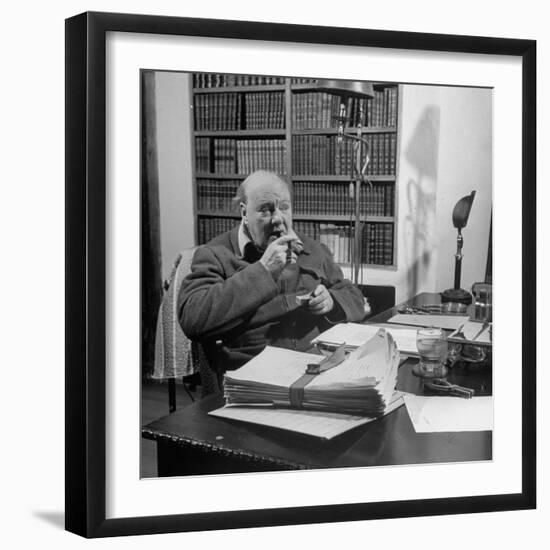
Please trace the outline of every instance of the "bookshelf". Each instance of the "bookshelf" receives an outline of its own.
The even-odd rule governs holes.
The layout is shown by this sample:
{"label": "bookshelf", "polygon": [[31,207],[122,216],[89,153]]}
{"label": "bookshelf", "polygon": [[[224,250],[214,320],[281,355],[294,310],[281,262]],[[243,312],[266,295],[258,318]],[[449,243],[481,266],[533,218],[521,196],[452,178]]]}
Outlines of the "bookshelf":
{"label": "bookshelf", "polygon": [[[353,145],[350,139],[337,144],[337,130],[332,118],[338,111],[339,99],[332,94],[312,90],[316,80],[266,76],[194,73],[192,77],[194,163],[193,168],[196,204],[196,226],[197,244],[202,244],[239,223],[240,215],[232,199],[240,182],[252,171],[262,169],[278,172],[289,183],[293,199],[293,217],[295,229],[324,243],[331,249],[337,262],[345,266],[350,260],[350,214],[352,207],[349,190]],[[371,99],[349,99],[347,107],[350,123],[345,132],[356,134],[359,114],[359,102],[363,102],[362,135],[369,140],[372,152],[366,175],[373,185],[362,186],[361,204],[363,235],[362,263],[372,268],[396,269],[397,204],[396,171],[397,166],[399,86],[395,84],[374,83],[375,97]]]}

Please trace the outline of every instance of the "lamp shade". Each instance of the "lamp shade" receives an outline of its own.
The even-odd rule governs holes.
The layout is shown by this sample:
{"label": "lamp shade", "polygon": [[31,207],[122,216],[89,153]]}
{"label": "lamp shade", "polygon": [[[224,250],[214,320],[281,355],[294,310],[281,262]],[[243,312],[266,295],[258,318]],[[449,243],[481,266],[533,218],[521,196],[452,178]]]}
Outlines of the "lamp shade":
{"label": "lamp shade", "polygon": [[477,191],[473,190],[471,194],[461,198],[456,204],[453,210],[452,217],[453,224],[455,228],[461,229],[466,227],[475,195]]}
{"label": "lamp shade", "polygon": [[326,92],[337,95],[343,98],[352,97],[365,98],[370,98],[374,97],[374,93],[373,84],[370,82],[359,81],[339,80],[319,79],[315,85],[310,89]]}

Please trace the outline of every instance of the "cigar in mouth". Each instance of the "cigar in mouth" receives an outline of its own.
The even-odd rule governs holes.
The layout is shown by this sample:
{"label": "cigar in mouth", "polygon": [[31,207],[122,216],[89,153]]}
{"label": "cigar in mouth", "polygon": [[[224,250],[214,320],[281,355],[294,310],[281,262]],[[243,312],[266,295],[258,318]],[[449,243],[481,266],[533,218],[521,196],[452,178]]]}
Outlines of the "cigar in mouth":
{"label": "cigar in mouth", "polygon": [[291,242],[288,242],[287,244],[286,257],[286,263],[288,263],[291,261],[292,255],[292,251]]}

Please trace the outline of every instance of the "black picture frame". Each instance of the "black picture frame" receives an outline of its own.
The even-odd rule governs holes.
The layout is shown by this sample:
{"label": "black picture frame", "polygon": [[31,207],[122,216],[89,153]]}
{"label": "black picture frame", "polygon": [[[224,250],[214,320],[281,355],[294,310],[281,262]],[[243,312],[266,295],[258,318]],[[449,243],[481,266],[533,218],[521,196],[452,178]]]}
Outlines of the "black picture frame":
{"label": "black picture frame", "polygon": [[[66,530],[87,537],[98,537],[329,522],[527,509],[536,507],[536,215],[536,41],[526,40],[280,24],[107,13],[84,13],[66,20],[66,408]],[[522,362],[527,368],[522,368],[522,489],[519,493],[468,497],[236,511],[112,519],[106,519],[105,456],[106,406],[106,156],[105,149],[106,35],[108,31],[340,45],[517,56],[522,62],[522,228],[523,232],[522,265]]]}

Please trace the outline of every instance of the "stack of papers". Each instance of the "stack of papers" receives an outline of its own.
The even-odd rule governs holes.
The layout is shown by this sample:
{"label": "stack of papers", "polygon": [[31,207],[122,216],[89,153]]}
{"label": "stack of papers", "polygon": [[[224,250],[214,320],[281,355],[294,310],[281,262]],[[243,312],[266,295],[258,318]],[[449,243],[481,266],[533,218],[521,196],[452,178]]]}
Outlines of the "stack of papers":
{"label": "stack of papers", "polygon": [[[399,360],[399,353],[392,337],[381,328],[370,340],[355,350],[340,364],[311,378],[304,387],[301,403],[302,409],[375,417],[383,415],[392,397],[396,383]],[[290,350],[268,346],[265,350],[238,370],[226,373],[224,377],[224,394],[227,404],[250,405],[268,405],[291,408],[290,389],[305,373],[308,363],[319,363],[324,357]]]}
{"label": "stack of papers", "polygon": [[[335,325],[315,338],[311,343],[333,346],[345,344],[347,350],[354,350],[372,338],[380,330],[379,326],[353,323],[342,323]],[[409,355],[418,356],[416,341],[417,329],[393,328],[385,328],[395,342],[399,351],[404,354]]]}

